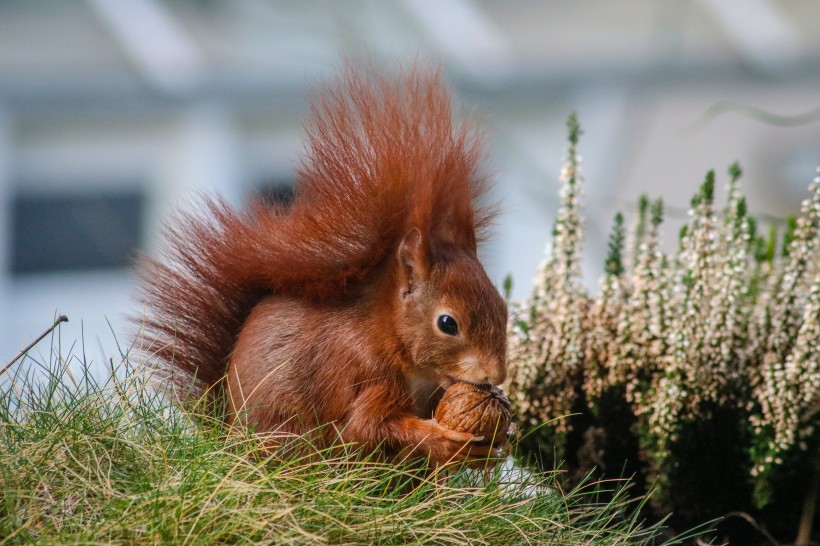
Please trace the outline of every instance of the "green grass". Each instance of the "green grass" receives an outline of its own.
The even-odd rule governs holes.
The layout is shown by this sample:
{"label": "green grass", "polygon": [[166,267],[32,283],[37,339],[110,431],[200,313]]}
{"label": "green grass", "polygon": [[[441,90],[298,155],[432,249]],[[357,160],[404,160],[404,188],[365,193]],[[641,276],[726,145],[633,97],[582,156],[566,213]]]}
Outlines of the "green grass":
{"label": "green grass", "polygon": [[52,352],[46,359],[25,358],[0,380],[0,544],[225,544],[316,544],[484,543],[489,544],[650,544],[660,529],[642,527],[635,507],[619,483],[590,483],[561,493],[556,474],[533,475],[529,484],[509,484],[498,471],[487,483],[479,473],[451,472],[425,477],[410,466],[381,464],[356,455],[349,449],[320,452],[307,459],[263,457],[258,439],[201,416],[195,418],[154,390],[145,366],[122,359],[103,382],[95,379],[84,359]]}

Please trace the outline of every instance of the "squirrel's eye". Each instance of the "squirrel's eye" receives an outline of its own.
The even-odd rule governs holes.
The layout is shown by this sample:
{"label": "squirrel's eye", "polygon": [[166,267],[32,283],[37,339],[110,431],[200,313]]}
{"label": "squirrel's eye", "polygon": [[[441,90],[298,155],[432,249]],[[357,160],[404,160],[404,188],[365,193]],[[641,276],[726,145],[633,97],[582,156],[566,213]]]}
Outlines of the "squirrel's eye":
{"label": "squirrel's eye", "polygon": [[446,334],[453,336],[457,335],[459,331],[457,322],[454,318],[448,315],[441,315],[438,317],[437,324],[439,330]]}

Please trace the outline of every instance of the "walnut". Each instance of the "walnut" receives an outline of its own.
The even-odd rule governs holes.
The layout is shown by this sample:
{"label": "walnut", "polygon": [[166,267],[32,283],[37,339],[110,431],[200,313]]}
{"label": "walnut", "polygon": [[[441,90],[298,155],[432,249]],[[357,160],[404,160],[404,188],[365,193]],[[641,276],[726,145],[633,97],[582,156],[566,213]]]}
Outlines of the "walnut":
{"label": "walnut", "polygon": [[510,403],[508,399],[499,388],[488,385],[476,385],[464,382],[456,382],[446,390],[436,409],[435,418],[440,424],[450,429],[462,432],[469,432],[476,436],[484,436],[486,442],[494,441],[496,445],[503,444],[507,439],[507,433],[511,426]]}

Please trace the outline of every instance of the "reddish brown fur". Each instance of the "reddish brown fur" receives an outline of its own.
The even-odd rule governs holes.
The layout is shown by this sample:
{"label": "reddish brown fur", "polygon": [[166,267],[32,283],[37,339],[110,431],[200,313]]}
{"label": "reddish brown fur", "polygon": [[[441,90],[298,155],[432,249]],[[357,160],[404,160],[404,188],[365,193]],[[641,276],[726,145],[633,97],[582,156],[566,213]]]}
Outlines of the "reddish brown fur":
{"label": "reddish brown fur", "polygon": [[[430,418],[436,397],[454,379],[500,384],[505,374],[505,305],[476,259],[478,232],[492,216],[476,204],[486,185],[477,168],[481,145],[472,129],[452,126],[449,94],[438,77],[415,70],[393,81],[376,74],[347,70],[338,83],[316,99],[307,135],[308,149],[299,171],[296,197],[291,210],[254,205],[246,214],[234,211],[220,201],[210,202],[205,217],[186,216],[169,231],[168,265],[148,260],[141,279],[147,311],[143,334],[166,368],[184,381],[195,373],[201,388],[220,384],[225,374],[231,418],[240,415],[260,431],[283,430],[300,433],[331,422],[323,437],[329,443],[340,437],[373,448],[382,443],[389,455],[418,450],[438,461],[470,459],[488,454],[490,447],[464,448],[472,436],[444,429]],[[458,336],[445,335],[435,326],[439,314],[453,315],[460,326]]]}

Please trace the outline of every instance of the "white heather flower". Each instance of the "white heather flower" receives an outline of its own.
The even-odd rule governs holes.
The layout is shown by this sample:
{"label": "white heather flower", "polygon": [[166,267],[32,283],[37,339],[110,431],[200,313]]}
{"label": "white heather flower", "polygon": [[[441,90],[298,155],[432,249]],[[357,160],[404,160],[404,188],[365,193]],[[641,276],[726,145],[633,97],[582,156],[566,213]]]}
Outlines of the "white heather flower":
{"label": "white heather flower", "polygon": [[[561,432],[566,430],[567,424],[564,418],[570,414],[583,364],[585,344],[583,319],[588,309],[588,303],[582,287],[580,267],[581,244],[583,239],[583,227],[580,213],[582,196],[580,158],[577,152],[578,128],[573,116],[570,122],[570,144],[561,174],[562,186],[560,191],[561,203],[553,232],[553,239],[547,248],[545,261],[539,272],[532,298],[523,305],[525,334],[511,341],[510,378],[505,386],[523,417],[529,421],[543,422],[558,419],[556,429]],[[538,405],[523,401],[527,398],[540,401]]]}

